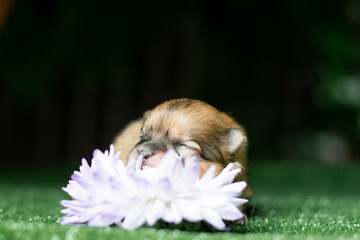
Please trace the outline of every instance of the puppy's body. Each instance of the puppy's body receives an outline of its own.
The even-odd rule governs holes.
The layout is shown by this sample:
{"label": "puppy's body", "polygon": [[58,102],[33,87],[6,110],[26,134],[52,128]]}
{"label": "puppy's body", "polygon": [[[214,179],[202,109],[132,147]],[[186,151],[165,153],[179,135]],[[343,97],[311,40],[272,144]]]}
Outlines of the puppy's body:
{"label": "puppy's body", "polygon": [[240,197],[250,199],[253,194],[252,190],[249,184],[247,160],[246,158],[247,140],[244,129],[228,115],[201,101],[188,99],[175,99],[163,103],[156,107],[152,110],[145,113],[143,119],[131,122],[116,138],[114,142],[116,152],[122,150],[122,156],[127,157],[126,162],[133,159],[137,159],[140,154],[143,158],[143,166],[147,166],[154,167],[158,165],[165,151],[169,149],[173,149],[184,158],[193,155],[198,156],[200,167],[200,177],[204,174],[210,166],[215,165],[217,175],[228,163],[233,162],[235,168],[241,168],[241,173],[236,177],[235,181],[246,181],[248,185]]}

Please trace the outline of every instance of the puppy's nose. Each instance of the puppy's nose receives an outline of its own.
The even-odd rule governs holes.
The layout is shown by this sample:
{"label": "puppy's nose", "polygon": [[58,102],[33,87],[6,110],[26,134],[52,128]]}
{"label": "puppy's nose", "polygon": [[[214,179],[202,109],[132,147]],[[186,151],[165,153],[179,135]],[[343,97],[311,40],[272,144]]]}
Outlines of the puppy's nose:
{"label": "puppy's nose", "polygon": [[154,155],[154,153],[149,151],[143,150],[142,149],[139,153],[139,156],[140,154],[143,158],[143,161],[147,161],[150,157]]}

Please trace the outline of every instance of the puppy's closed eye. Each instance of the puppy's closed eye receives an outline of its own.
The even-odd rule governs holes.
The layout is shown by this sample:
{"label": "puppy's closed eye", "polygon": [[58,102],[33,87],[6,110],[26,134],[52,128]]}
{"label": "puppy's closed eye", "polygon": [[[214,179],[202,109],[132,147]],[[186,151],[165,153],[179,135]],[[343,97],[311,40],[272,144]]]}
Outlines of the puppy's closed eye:
{"label": "puppy's closed eye", "polygon": [[198,144],[194,141],[185,141],[185,142],[173,144],[174,149],[178,154],[184,158],[194,155],[199,156],[201,156],[201,148],[199,144]]}
{"label": "puppy's closed eye", "polygon": [[188,141],[181,143],[186,147],[199,151],[201,151],[201,148],[199,144],[194,141]]}
{"label": "puppy's closed eye", "polygon": [[186,148],[198,151],[200,152],[201,150],[201,148],[199,144],[198,144],[194,141],[186,141],[184,142],[177,143],[173,143],[173,146],[176,148]]}

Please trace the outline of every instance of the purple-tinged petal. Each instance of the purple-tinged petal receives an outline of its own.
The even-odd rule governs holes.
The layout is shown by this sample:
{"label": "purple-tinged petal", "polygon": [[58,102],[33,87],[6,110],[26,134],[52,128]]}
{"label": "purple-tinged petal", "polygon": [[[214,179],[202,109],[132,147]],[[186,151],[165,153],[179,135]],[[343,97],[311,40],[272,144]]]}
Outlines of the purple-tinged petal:
{"label": "purple-tinged petal", "polygon": [[169,201],[173,199],[174,195],[170,181],[168,178],[164,178],[164,179],[159,180],[158,184],[157,193],[158,198],[162,199],[164,201]]}
{"label": "purple-tinged petal", "polygon": [[146,214],[145,219],[146,217],[146,221],[149,226],[153,226],[164,214],[166,209],[166,204],[162,201],[158,199],[154,200],[151,205],[150,203],[149,205]]}
{"label": "purple-tinged petal", "polygon": [[162,219],[167,222],[169,223],[173,223],[178,224],[183,220],[183,217],[181,212],[176,202],[172,202],[171,204],[170,202],[170,207],[167,208]]}
{"label": "purple-tinged petal", "polygon": [[171,150],[166,151],[160,163],[158,168],[159,170],[159,176],[165,177],[168,176],[173,176],[177,169],[179,169],[182,167],[181,164],[181,160],[178,155],[174,150],[170,149]]}
{"label": "purple-tinged petal", "polygon": [[239,206],[244,204],[248,202],[248,201],[247,199],[237,198],[232,198],[231,200],[231,204],[232,202],[235,206]]}
{"label": "purple-tinged petal", "polygon": [[235,205],[231,204],[226,204],[216,209],[216,210],[219,214],[222,219],[227,220],[235,220],[243,218],[243,214],[241,212]]}
{"label": "purple-tinged petal", "polygon": [[209,182],[210,180],[214,178],[215,174],[215,167],[216,166],[212,165],[203,176],[200,180],[199,183],[200,184],[205,184]]}
{"label": "purple-tinged petal", "polygon": [[202,210],[203,210],[202,206],[196,202],[183,199],[179,199],[176,201],[182,214],[184,219],[191,222],[197,222],[203,220]]}
{"label": "purple-tinged petal", "polygon": [[243,182],[236,182],[228,185],[222,186],[220,188],[212,190],[215,194],[221,195],[222,198],[226,199],[230,197],[234,197],[239,196],[247,185],[246,182],[242,181]]}
{"label": "purple-tinged petal", "polygon": [[183,173],[181,179],[180,178],[181,181],[177,183],[176,188],[181,192],[186,191],[192,189],[199,179],[199,165],[197,159],[198,158],[187,158],[185,162],[185,166],[182,172]]}
{"label": "purple-tinged petal", "polygon": [[138,159],[136,161],[135,168],[136,172],[137,170],[141,170],[142,165],[144,156],[143,155],[139,155]]}
{"label": "purple-tinged petal", "polygon": [[[82,164],[79,168],[81,174],[85,176],[90,176],[91,172],[90,166],[88,164],[87,160],[84,158],[82,158]],[[75,171],[74,174],[76,173]]]}
{"label": "purple-tinged petal", "polygon": [[122,227],[126,229],[132,229],[137,228],[141,226],[145,223],[145,216],[143,215],[144,209],[142,205],[136,204],[138,205],[135,205],[130,209],[129,210],[125,217],[123,222],[121,224]]}
{"label": "purple-tinged petal", "polygon": [[60,223],[63,225],[74,224],[79,224],[84,222],[80,221],[79,217],[76,215],[69,215],[67,216],[66,216],[60,219]]}
{"label": "purple-tinged petal", "polygon": [[125,170],[127,171],[125,172],[133,172],[135,169],[135,167],[137,160],[133,159],[135,160],[131,160],[127,165]]}
{"label": "purple-tinged petal", "polygon": [[224,230],[226,226],[217,212],[211,209],[207,209],[203,212],[204,216],[204,220],[211,224],[214,228],[220,230]]}

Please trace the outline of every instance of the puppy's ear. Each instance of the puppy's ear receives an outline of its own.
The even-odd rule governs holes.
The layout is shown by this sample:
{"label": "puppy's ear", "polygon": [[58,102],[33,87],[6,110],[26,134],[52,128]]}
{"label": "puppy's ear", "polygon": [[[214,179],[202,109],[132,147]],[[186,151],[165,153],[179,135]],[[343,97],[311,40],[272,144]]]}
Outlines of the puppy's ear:
{"label": "puppy's ear", "polygon": [[233,153],[240,150],[241,149],[246,146],[247,142],[247,139],[244,132],[239,129],[234,128],[230,128],[228,131],[227,136],[227,147],[230,153]]}

